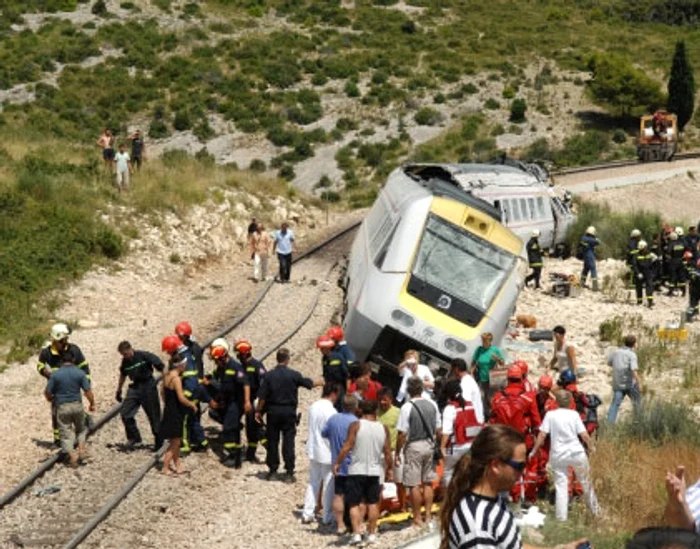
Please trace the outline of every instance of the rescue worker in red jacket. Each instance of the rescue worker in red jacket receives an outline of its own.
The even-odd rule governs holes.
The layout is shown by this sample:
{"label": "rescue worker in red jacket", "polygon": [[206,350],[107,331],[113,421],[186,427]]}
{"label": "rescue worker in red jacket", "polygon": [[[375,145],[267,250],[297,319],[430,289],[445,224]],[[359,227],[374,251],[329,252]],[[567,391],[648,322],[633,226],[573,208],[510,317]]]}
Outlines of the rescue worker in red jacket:
{"label": "rescue worker in red jacket", "polygon": [[[75,365],[86,373],[88,379],[91,379],[89,364],[78,346],[68,341],[71,331],[69,327],[63,323],[57,323],[52,326],[50,333],[51,343],[40,351],[37,366],[38,373],[47,379],[64,363],[70,363]],[[54,445],[60,446],[60,435],[57,422],[55,400],[51,402],[51,410]],[[91,422],[90,416],[86,413],[86,424],[89,426]]]}
{"label": "rescue worker in red jacket", "polygon": [[240,363],[243,367],[248,378],[250,390],[248,400],[244,401],[245,426],[247,445],[246,455],[245,459],[250,462],[259,463],[256,453],[258,446],[266,444],[264,426],[255,420],[255,410],[254,403],[257,398],[258,392],[267,371],[263,363],[252,356],[253,347],[250,341],[246,339],[238,339],[234,344],[234,350]]}
{"label": "rescue worker in red jacket", "polygon": [[[541,419],[549,411],[557,408],[558,406],[552,393],[553,383],[551,376],[547,375],[542,375],[538,381],[538,391],[536,394],[536,399]],[[546,496],[549,481],[549,477],[547,467],[549,458],[550,444],[548,439],[540,449],[534,461],[537,465],[537,496],[543,498]]]}
{"label": "rescue worker in red jacket", "polygon": [[528,378],[529,366],[525,361],[521,360],[515,360],[512,365],[520,368],[522,374],[523,384],[524,389],[529,393],[536,393],[536,390],[534,386]]}

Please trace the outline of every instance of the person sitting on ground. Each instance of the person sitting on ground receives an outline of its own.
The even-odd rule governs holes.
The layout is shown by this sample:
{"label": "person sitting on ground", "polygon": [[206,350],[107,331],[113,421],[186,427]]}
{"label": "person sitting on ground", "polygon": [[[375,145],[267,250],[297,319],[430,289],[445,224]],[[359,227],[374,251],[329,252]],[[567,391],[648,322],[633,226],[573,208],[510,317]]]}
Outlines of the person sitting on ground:
{"label": "person sitting on ground", "polygon": [[182,474],[186,472],[180,460],[180,448],[185,410],[190,409],[196,413],[198,409],[196,404],[185,397],[183,390],[181,377],[187,366],[187,359],[183,357],[177,357],[172,362],[172,366],[165,375],[161,391],[164,404],[164,410],[159,433],[160,440],[169,440],[169,445],[163,457],[163,467],[161,472],[167,476],[172,476],[172,472]]}
{"label": "person sitting on ground", "polygon": [[361,533],[361,525],[363,518],[359,505],[364,502],[369,521],[367,543],[376,543],[377,521],[379,517],[380,477],[392,478],[390,436],[387,427],[377,421],[378,402],[374,400],[363,400],[359,405],[361,416],[359,421],[350,425],[347,439],[338,456],[334,465],[334,473],[338,474],[345,458],[353,451],[348,473],[346,488],[346,500],[349,507],[353,533],[351,544],[358,545],[362,542]]}
{"label": "person sitting on ground", "polygon": [[550,362],[550,368],[557,370],[561,373],[565,370],[570,369],[573,373],[578,375],[578,366],[575,346],[565,341],[566,330],[564,326],[558,325],[553,328],[554,342],[554,347],[553,356]]}
{"label": "person sitting on ground", "polygon": [[592,440],[578,413],[570,408],[573,396],[566,390],[557,390],[554,394],[559,408],[548,412],[543,421],[534,447],[529,455],[529,459],[534,459],[539,449],[545,442],[546,437],[550,434],[550,454],[549,463],[554,475],[556,496],[555,511],[557,520],[566,522],[568,514],[569,493],[568,486],[568,476],[569,468],[573,468],[576,478],[582,485],[585,500],[592,514],[597,515],[600,511],[590,478],[589,463],[582,441],[590,451],[594,450]]}
{"label": "person sitting on ground", "polygon": [[[440,527],[441,533],[440,549],[486,548],[505,549],[533,548],[535,546],[523,545],[520,529],[502,494],[509,492],[521,475],[526,466],[526,451],[524,435],[505,425],[490,425],[483,428],[472,444],[470,454],[462,457],[458,464],[441,509]],[[585,538],[558,547],[558,549],[575,549],[580,544],[586,542]]]}
{"label": "person sitting on ground", "polygon": [[[79,462],[87,460],[86,442],[87,430],[81,392],[83,391],[89,403],[89,411],[95,412],[95,401],[90,382],[85,372],[72,362],[63,362],[57,371],[53,372],[49,378],[45,391],[45,396],[47,400],[56,406],[56,414],[62,451],[68,456],[70,467],[74,468],[78,466]],[[77,453],[74,449],[77,438]]]}

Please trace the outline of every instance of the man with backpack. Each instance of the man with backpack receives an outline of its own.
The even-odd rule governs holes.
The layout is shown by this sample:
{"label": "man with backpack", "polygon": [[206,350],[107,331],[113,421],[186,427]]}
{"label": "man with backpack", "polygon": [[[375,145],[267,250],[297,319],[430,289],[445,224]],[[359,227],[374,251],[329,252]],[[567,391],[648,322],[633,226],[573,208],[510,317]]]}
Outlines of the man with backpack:
{"label": "man with backpack", "polygon": [[[496,424],[504,424],[513,428],[525,436],[526,447],[528,452],[532,449],[535,443],[535,435],[540,426],[541,420],[537,405],[535,392],[528,392],[523,385],[523,377],[521,369],[517,366],[511,365],[507,372],[507,387],[496,394],[491,403],[491,409],[489,423]],[[537,489],[537,465],[536,461],[530,461],[522,476],[511,490],[511,497],[513,501],[526,499],[535,502]]]}

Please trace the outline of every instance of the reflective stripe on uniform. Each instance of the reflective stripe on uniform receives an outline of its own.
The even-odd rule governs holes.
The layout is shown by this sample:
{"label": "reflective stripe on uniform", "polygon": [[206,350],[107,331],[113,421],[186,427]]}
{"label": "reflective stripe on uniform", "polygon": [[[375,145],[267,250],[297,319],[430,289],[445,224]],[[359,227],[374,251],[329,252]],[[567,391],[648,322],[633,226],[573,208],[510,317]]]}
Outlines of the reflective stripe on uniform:
{"label": "reflective stripe on uniform", "polygon": [[228,450],[235,449],[239,449],[243,448],[243,444],[232,442],[225,442],[223,445],[224,449]]}
{"label": "reflective stripe on uniform", "polygon": [[191,377],[199,375],[197,374],[199,373],[195,370],[190,370],[182,373],[182,377]]}

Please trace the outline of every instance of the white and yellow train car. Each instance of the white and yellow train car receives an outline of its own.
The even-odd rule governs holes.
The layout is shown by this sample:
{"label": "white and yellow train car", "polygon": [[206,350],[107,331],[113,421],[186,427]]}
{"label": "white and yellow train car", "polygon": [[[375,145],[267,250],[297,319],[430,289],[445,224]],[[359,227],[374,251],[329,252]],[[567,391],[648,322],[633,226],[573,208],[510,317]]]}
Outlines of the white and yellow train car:
{"label": "white and yellow train car", "polygon": [[[346,312],[343,325],[348,342],[361,360],[369,360],[384,370],[384,378],[391,375],[406,349],[413,348],[421,351],[433,370],[441,370],[451,358],[462,357],[469,363],[483,332],[493,332],[495,344],[499,344],[515,306],[521,287],[526,264],[523,241],[500,222],[500,212],[490,204],[467,191],[454,176],[455,164],[448,169],[441,165],[407,165],[393,172],[362,224],[353,245],[346,275]],[[507,178],[511,168],[488,166],[490,172],[500,172]],[[480,169],[479,165],[459,165],[460,170]]]}

